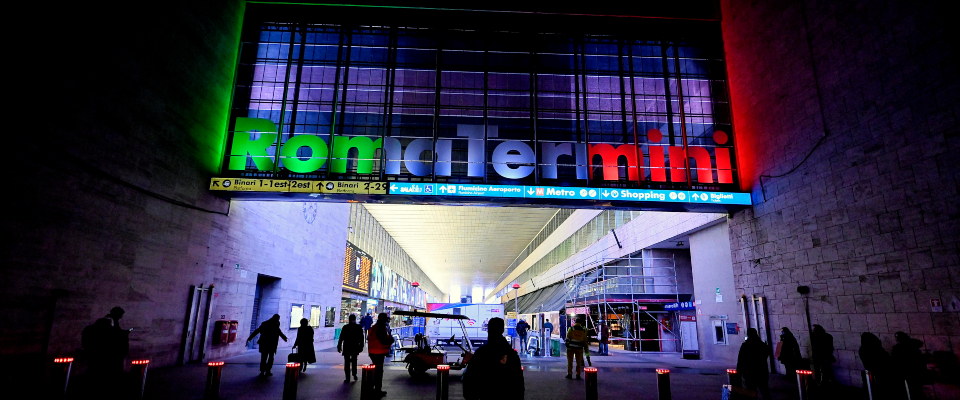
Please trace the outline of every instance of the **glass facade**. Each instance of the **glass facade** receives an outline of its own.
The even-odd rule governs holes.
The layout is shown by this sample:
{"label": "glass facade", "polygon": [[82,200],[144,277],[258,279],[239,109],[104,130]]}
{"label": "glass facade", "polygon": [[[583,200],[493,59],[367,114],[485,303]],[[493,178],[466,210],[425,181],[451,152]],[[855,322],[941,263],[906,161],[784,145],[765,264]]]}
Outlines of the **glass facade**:
{"label": "glass facade", "polygon": [[242,48],[222,176],[262,178],[474,183],[569,186],[624,187],[737,191],[736,164],[721,43],[597,35],[542,34],[387,26],[287,23],[260,23],[258,35],[246,34]]}

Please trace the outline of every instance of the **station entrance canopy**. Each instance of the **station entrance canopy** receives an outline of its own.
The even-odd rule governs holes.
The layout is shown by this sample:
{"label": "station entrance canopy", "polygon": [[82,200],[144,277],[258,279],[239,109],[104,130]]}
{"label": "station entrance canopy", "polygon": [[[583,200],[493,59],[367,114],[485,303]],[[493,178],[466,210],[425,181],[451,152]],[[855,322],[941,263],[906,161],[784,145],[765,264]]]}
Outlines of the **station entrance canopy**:
{"label": "station entrance canopy", "polygon": [[388,24],[342,23],[319,15],[316,22],[272,22],[247,13],[220,176],[211,180],[210,190],[232,198],[423,203],[487,203],[571,207],[618,207],[655,210],[728,211],[750,205],[750,195],[739,191],[735,137],[730,118],[723,51],[719,30],[691,36],[678,26],[672,33],[669,23],[654,36],[648,31],[588,34],[543,28],[536,32],[410,25],[406,20]]}

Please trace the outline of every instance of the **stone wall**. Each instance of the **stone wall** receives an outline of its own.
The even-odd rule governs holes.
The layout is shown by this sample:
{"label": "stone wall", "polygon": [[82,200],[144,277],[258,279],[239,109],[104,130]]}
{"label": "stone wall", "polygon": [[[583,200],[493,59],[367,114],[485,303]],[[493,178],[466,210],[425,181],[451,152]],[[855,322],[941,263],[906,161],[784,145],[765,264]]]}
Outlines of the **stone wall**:
{"label": "stone wall", "polygon": [[[960,295],[960,265],[957,242],[960,237],[960,204],[957,200],[960,141],[957,124],[960,87],[956,56],[956,26],[943,2],[883,2],[758,2],[722,1],[723,31],[740,159],[740,174],[746,189],[753,191],[754,207],[734,214],[729,227],[738,294],[766,296],[769,300],[772,328],[787,326],[798,334],[805,357],[810,354],[803,302],[796,289],[799,285],[811,286],[810,309],[813,323],[822,325],[835,339],[837,376],[841,383],[859,385],[861,364],[857,355],[861,332],[877,333],[888,351],[894,343],[893,334],[900,330],[924,341],[926,350],[960,353],[960,314],[948,304]],[[945,312],[931,312],[931,299],[941,299]]]}
{"label": "stone wall", "polygon": [[[213,318],[240,320],[240,342],[249,334],[254,289],[258,273],[281,278],[277,310],[287,328],[291,303],[339,307],[348,206],[318,203],[314,214],[301,203],[233,203],[214,197],[208,189],[209,178],[218,172],[232,88],[243,2],[171,2],[125,8],[111,5],[65,4],[46,11],[45,26],[29,56],[32,71],[21,81],[31,83],[22,104],[30,109],[30,134],[14,134],[7,164],[18,169],[7,186],[18,190],[5,193],[8,215],[3,219],[3,276],[0,293],[0,352],[4,367],[17,366],[14,371],[1,371],[6,378],[19,379],[22,373],[36,374],[45,357],[77,354],[82,329],[117,305],[127,310],[121,327],[132,328],[130,357],[151,359],[151,366],[172,365],[178,358],[190,285],[214,286]],[[208,356],[221,357],[245,351],[242,344],[210,347]],[[332,344],[333,328],[322,328],[316,333],[319,347]],[[84,360],[79,356],[75,371],[83,372]]]}

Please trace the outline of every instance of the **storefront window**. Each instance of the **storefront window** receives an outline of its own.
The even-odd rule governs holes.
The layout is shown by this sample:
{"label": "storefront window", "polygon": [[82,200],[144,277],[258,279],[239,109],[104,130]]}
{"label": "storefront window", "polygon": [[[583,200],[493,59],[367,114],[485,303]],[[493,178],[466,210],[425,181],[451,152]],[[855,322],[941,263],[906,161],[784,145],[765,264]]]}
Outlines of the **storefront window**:
{"label": "storefront window", "polygon": [[339,321],[341,324],[345,324],[349,322],[348,318],[351,313],[357,315],[358,321],[362,314],[365,301],[355,299],[347,298],[342,298],[340,316]]}
{"label": "storefront window", "polygon": [[333,327],[335,326],[336,316],[336,308],[334,307],[328,307],[326,312],[325,321],[325,327]]}

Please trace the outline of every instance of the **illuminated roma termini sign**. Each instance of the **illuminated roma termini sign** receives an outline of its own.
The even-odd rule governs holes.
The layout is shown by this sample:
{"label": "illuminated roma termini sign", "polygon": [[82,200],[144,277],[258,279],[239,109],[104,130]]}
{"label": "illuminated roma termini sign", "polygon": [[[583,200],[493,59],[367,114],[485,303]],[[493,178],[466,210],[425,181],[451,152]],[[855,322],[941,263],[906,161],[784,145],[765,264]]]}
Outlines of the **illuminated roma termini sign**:
{"label": "illuminated roma termini sign", "polygon": [[[688,182],[692,179],[701,184],[722,184],[734,184],[730,149],[713,146],[715,161],[707,147],[693,146],[649,146],[645,155],[638,144],[602,144],[544,142],[539,144],[542,163],[537,163],[537,154],[530,144],[517,140],[500,140],[489,153],[485,147],[489,139],[497,137],[497,126],[488,126],[485,139],[483,125],[457,125],[457,135],[462,139],[416,139],[403,146],[398,138],[380,138],[335,136],[332,145],[317,135],[292,135],[282,144],[277,141],[277,126],[268,119],[238,118],[232,138],[227,169],[233,171],[246,171],[251,162],[258,172],[277,172],[279,162],[283,170],[297,174],[319,174],[330,161],[329,172],[344,174],[348,173],[348,163],[353,163],[353,170],[361,176],[382,172],[385,176],[454,177],[452,150],[456,144],[466,150],[464,177],[484,178],[489,165],[500,179],[519,180],[529,177],[539,169],[540,178],[556,180],[560,166],[573,167],[576,180],[590,180],[640,182],[642,176],[653,182]],[[712,139],[718,145],[728,144],[728,135],[722,131],[714,131]],[[655,143],[664,137],[658,129],[651,129],[645,136]],[[424,156],[436,151],[436,160],[425,161]],[[383,171],[374,171],[374,163],[383,165]],[[695,169],[687,164],[688,159],[694,160]],[[645,157],[651,161],[649,167],[643,164]],[[598,168],[602,171],[596,178],[593,173]],[[563,158],[571,159],[565,164]]]}

